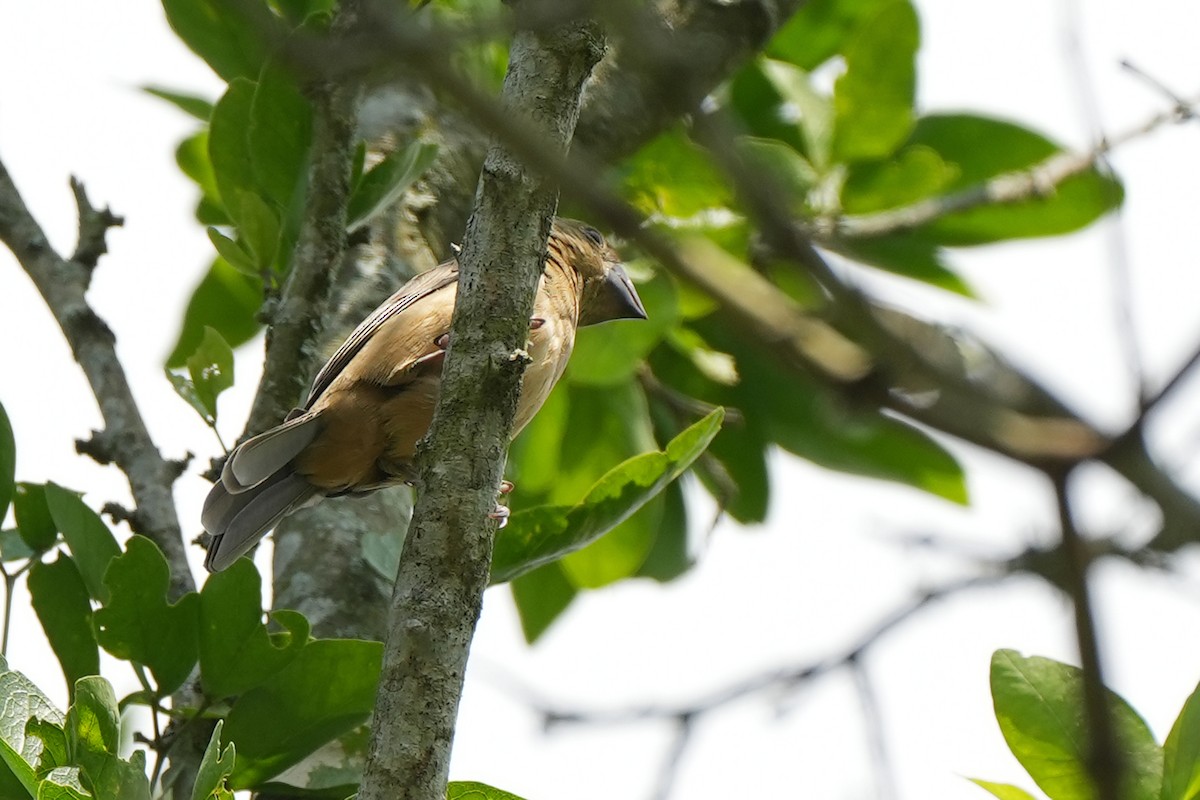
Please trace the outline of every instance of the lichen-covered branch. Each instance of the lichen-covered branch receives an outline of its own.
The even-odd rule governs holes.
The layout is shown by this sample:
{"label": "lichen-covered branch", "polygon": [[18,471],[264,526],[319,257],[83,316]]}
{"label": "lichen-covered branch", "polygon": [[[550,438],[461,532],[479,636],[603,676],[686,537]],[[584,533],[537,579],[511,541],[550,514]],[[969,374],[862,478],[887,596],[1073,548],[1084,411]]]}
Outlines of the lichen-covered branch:
{"label": "lichen-covered branch", "polygon": [[184,544],[172,493],[172,485],[182,472],[182,464],[165,459],[156,447],[146,427],[114,347],[115,338],[111,330],[89,305],[85,295],[98,259],[106,251],[105,238],[108,229],[122,222],[107,209],[99,210],[90,205],[81,183],[72,182],[79,209],[80,236],[74,255],[67,259],[55,251],[22,199],[5,166],[0,161],[0,239],[10,249],[34,283],[55,318],[92,389],[104,421],[104,428],[78,444],[78,449],[103,463],[115,463],[128,479],[135,507],[127,518],[135,531],[152,539],[164,553],[171,568],[170,597],[175,600],[195,588],[185,555]]}
{"label": "lichen-covered branch", "polygon": [[[367,767],[358,793],[361,800],[404,798],[439,800],[444,797],[451,744],[470,645],[488,578],[494,522],[488,519],[501,480],[524,364],[521,356],[557,197],[557,187],[545,174],[529,171],[509,149],[499,144],[488,151],[460,261],[462,272],[440,398],[421,464],[421,491],[396,581]],[[517,31],[502,96],[510,115],[530,117],[560,155],[566,151],[575,127],[583,83],[603,53],[603,40],[593,23],[572,20],[548,29]],[[537,3],[514,3],[517,15]]]}

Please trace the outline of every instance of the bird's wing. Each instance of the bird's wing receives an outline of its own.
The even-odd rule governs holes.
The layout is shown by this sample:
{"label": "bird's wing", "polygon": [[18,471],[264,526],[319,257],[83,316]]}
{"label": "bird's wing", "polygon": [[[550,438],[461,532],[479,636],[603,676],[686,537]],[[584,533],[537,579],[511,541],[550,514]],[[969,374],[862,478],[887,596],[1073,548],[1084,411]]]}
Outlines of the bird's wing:
{"label": "bird's wing", "polygon": [[457,261],[449,261],[413,278],[374,311],[354,330],[322,368],[315,379],[304,408],[311,408],[313,404],[386,322],[399,313],[409,308],[422,299],[457,280],[459,271]]}

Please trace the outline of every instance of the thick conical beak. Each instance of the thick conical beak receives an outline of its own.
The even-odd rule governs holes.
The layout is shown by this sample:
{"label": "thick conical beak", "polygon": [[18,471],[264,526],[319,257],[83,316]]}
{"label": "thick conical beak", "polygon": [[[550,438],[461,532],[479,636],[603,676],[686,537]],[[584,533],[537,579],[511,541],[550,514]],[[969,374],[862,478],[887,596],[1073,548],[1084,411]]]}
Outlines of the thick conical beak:
{"label": "thick conical beak", "polygon": [[610,268],[594,301],[581,311],[579,325],[584,326],[619,319],[647,319],[647,314],[633,284],[622,266],[616,264]]}

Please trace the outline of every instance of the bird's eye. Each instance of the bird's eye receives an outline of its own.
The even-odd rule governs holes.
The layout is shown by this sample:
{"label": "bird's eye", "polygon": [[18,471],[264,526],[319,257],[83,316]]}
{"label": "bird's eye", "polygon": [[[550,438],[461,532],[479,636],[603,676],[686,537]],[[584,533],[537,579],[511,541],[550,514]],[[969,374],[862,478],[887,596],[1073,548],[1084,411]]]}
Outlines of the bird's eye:
{"label": "bird's eye", "polygon": [[590,226],[586,226],[582,229],[584,234],[596,247],[604,247],[605,243],[604,239],[600,232]]}

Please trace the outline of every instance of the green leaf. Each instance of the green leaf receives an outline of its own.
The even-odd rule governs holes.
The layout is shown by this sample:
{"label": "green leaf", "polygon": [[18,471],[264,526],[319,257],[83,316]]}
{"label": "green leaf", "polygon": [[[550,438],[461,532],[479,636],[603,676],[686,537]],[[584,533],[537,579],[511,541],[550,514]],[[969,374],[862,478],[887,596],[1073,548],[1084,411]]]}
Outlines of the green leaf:
{"label": "green leaf", "polygon": [[301,760],[319,746],[351,730],[365,721],[373,708],[382,656],[382,643],[356,640],[318,640],[310,643],[269,682],[244,693],[232,707],[227,718],[226,737],[237,745],[238,760],[229,785],[235,789],[253,787]]}
{"label": "green leaf", "polygon": [[98,676],[91,676],[79,680],[75,687],[74,699],[67,712],[64,727],[67,737],[68,760],[83,767],[85,772],[91,772],[102,760],[95,757],[118,754],[120,743],[120,714],[115,694],[108,681]]}
{"label": "green leaf", "polygon": [[0,559],[5,562],[20,561],[33,557],[36,553],[25,543],[17,529],[5,529],[0,531]]}
{"label": "green leaf", "polygon": [[169,24],[188,47],[208,63],[219,76],[228,82],[239,77],[256,77],[266,57],[267,43],[274,40],[282,33],[277,21],[261,2],[242,2],[238,0],[162,0]]}
{"label": "green leaf", "polygon": [[[1012,650],[999,650],[993,655],[991,665],[991,687],[997,720],[1010,749],[1037,784],[1053,800],[1092,800],[1094,792],[1087,765],[1089,754],[1086,716],[1082,701],[1082,672],[1078,668],[1041,657],[1024,657]],[[1131,800],[1158,800],[1163,779],[1163,754],[1144,721],[1122,698],[1106,690],[1118,751],[1124,765],[1122,797]]]}
{"label": "green leaf", "polygon": [[1161,800],[1195,800],[1200,797],[1200,687],[1198,687],[1186,701],[1163,746],[1163,781]]}
{"label": "green leaf", "polygon": [[774,185],[786,195],[792,210],[799,211],[808,206],[809,194],[819,180],[816,170],[801,154],[784,142],[773,139],[750,137],[739,137],[735,143],[737,151],[750,170],[770,177]]}
{"label": "green leaf", "polygon": [[83,677],[99,674],[99,652],[92,625],[92,610],[87,590],[77,567],[69,556],[61,553],[53,563],[35,563],[27,576],[31,602],[51,646],[62,667],[69,691],[73,691],[76,681]]}
{"label": "green leaf", "polygon": [[840,241],[836,248],[837,252],[864,263],[970,298],[976,297],[975,290],[944,263],[939,245],[911,234],[891,236],[846,240]]}
{"label": "green leaf", "polygon": [[242,195],[257,192],[252,151],[249,142],[248,132],[257,84],[251,80],[239,78],[230,82],[225,94],[218,100],[212,115],[208,140],[208,152],[216,186],[224,208],[236,219],[242,208]]}
{"label": "green leaf", "polygon": [[210,798],[221,798],[225,787],[226,780],[231,774],[236,762],[236,749],[234,744],[230,743],[222,750],[220,746],[221,736],[224,720],[218,720],[199,766],[191,796],[192,800],[210,800]]}
{"label": "green leaf", "polygon": [[201,191],[201,198],[195,213],[197,220],[203,225],[227,225],[232,222],[220,196],[209,152],[209,131],[205,129],[185,139],[180,143],[175,152],[175,160],[181,171],[195,183]]}
{"label": "green leaf", "polygon": [[468,781],[466,782],[450,782],[447,787],[447,800],[523,800],[518,796],[482,783]]}
{"label": "green leaf", "polygon": [[164,369],[164,374],[178,396],[186,402],[205,422],[211,426],[213,422],[208,415],[207,409],[199,396],[191,379],[184,375],[174,373],[169,369]]}
{"label": "green leaf", "polygon": [[[1057,235],[1081,229],[1121,203],[1123,192],[1119,182],[1092,169],[1063,182],[1047,197],[1008,204],[985,206],[944,216],[918,230],[924,238],[952,246],[975,245],[1016,238]],[[972,115],[928,115],[919,119],[908,143],[908,147],[924,147],[935,151],[944,162],[954,168],[956,177],[945,185],[941,191],[949,193],[970,188],[997,176],[1029,169],[1062,150],[1058,145],[1037,133],[1013,123]]]}
{"label": "green leaf", "polygon": [[126,542],[126,552],[113,560],[104,578],[111,597],[95,614],[96,637],[99,644],[115,657],[146,665],[151,670],[159,696],[168,695],[184,683],[197,660],[198,596],[191,592],[173,604],[167,601],[170,572],[166,559],[152,541],[136,534]]}
{"label": "green leaf", "polygon": [[17,483],[12,500],[16,522],[21,538],[33,552],[44,552],[53,546],[57,540],[58,532],[46,501],[45,488],[42,484]]}
{"label": "green leaf", "polygon": [[559,563],[552,562],[519,576],[509,583],[523,633],[527,643],[533,644],[566,609],[578,594],[578,590],[566,577]]}
{"label": "green leaf", "polygon": [[847,214],[867,214],[904,206],[939,193],[958,178],[958,168],[945,162],[937,151],[925,145],[912,145],[901,149],[892,159],[853,164],[842,187],[841,198],[842,209]]}
{"label": "green leaf", "polygon": [[658,215],[677,220],[689,218],[706,211],[731,206],[734,198],[727,183],[702,150],[688,138],[681,127],[676,127],[652,140],[622,164],[619,173],[624,195],[642,212],[649,215]]}
{"label": "green leaf", "polygon": [[201,97],[155,86],[143,86],[141,91],[166,101],[202,122],[208,122],[213,109],[213,103]]}
{"label": "green leaf", "polygon": [[15,438],[11,424],[2,404],[0,404],[0,523],[7,514],[8,507],[12,499],[15,487]]}
{"label": "green leaf", "polygon": [[234,362],[232,348],[213,327],[206,326],[199,346],[188,358],[186,363],[197,398],[204,408],[206,420],[211,424],[215,423],[217,416],[217,398],[224,391],[232,386],[234,381]]}
{"label": "green leaf", "polygon": [[720,428],[724,410],[718,409],[673,438],[664,450],[636,456],[613,468],[594,484],[582,501],[573,506],[543,506],[513,513],[508,526],[497,533],[491,576],[492,583],[502,583],[584,547],[627,519],[690,466],[704,450]]}
{"label": "green leaf", "polygon": [[241,694],[264,683],[295,659],[308,642],[309,626],[303,616],[295,612],[283,610],[274,612],[271,617],[286,628],[287,633],[269,634],[262,620],[261,595],[261,576],[250,561],[241,559],[226,570],[210,575],[200,593],[199,655],[201,682],[206,694],[217,699]]}
{"label": "green leaf", "polygon": [[329,13],[334,8],[334,0],[271,0],[272,5],[282,14],[286,17],[293,26],[298,26],[315,14]]}
{"label": "green leaf", "polygon": [[805,70],[811,71],[839,53],[844,52],[858,28],[892,0],[809,0],[791,18],[770,41],[766,52],[773,57],[787,61]]}
{"label": "green leaf", "polygon": [[253,273],[260,275],[272,267],[280,248],[282,230],[278,216],[257,193],[245,193],[241,196],[242,206],[238,215],[240,240],[244,242],[252,257]]}
{"label": "green leaf", "polygon": [[402,149],[391,152],[365,174],[355,187],[348,204],[348,230],[353,231],[370,221],[376,215],[390,206],[433,164],[438,152],[437,144],[415,142]]}
{"label": "green leaf", "polygon": [[234,348],[254,337],[262,326],[256,317],[262,301],[262,281],[241,273],[222,258],[214,261],[205,277],[193,292],[185,312],[183,324],[176,342],[165,363],[168,368],[176,369],[184,366],[187,359],[201,343],[206,327],[212,327]]}
{"label": "green leaf", "polygon": [[969,780],[987,791],[1000,800],[1037,800],[1030,793],[1018,787],[1011,785],[991,782],[973,778]]}
{"label": "green leaf", "polygon": [[110,562],[120,553],[120,548],[112,534],[101,518],[84,503],[78,494],[53,483],[46,483],[45,496],[50,513],[56,526],[62,533],[91,597],[103,603],[108,601],[109,593],[103,579]]}
{"label": "green leaf", "polygon": [[807,73],[789,63],[762,58],[761,65],[764,75],[788,106],[789,116],[794,116],[800,127],[806,147],[807,163],[811,163],[818,173],[824,173],[831,165],[834,130],[834,108],[831,100],[814,91]]}
{"label": "green leaf", "polygon": [[647,577],[660,582],[668,582],[684,574],[694,563],[689,550],[688,519],[686,506],[679,482],[675,482],[666,487],[661,495],[663,508],[652,545],[636,572],[639,577]]}
{"label": "green leaf", "polygon": [[653,547],[658,535],[664,510],[661,494],[651,498],[633,514],[610,530],[581,549],[567,554],[558,562],[571,583],[580,589],[596,589],[637,574]]}
{"label": "green leaf", "polygon": [[206,229],[208,237],[220,257],[244,274],[252,276],[257,276],[261,274],[260,266],[256,261],[255,257],[240,240],[231,239],[215,227],[210,226]]}
{"label": "green leaf", "polygon": [[59,749],[54,746],[55,738],[48,733],[63,726],[63,716],[37,687],[22,673],[10,670],[4,658],[0,655],[0,763],[0,787],[10,789],[21,788],[11,796],[20,797],[19,790],[31,797],[37,794],[37,773],[41,768],[55,765]]}
{"label": "green leaf", "polygon": [[908,0],[892,0],[859,25],[843,52],[847,69],[834,85],[834,105],[836,117],[833,149],[836,161],[849,162],[882,158],[891,154],[905,141],[913,127],[913,105],[916,82],[915,58],[919,43],[919,25],[916,13]]}
{"label": "green leaf", "polygon": [[643,321],[581,328],[577,333],[571,360],[568,366],[568,378],[572,383],[597,386],[610,386],[629,381],[645,357],[663,338],[679,319],[679,310],[672,281],[666,275],[656,274],[654,279],[638,284],[638,292],[647,310],[647,319]]}
{"label": "green leaf", "polygon": [[83,789],[78,777],[78,768],[64,768],[53,772],[45,777],[38,785],[37,794],[37,800],[92,800],[92,795]]}
{"label": "green leaf", "polygon": [[245,132],[257,194],[273,201],[279,209],[288,209],[306,182],[307,176],[308,151],[311,143],[312,110],[309,103],[300,92],[294,77],[279,61],[269,60],[258,76],[249,111],[248,125]]}

